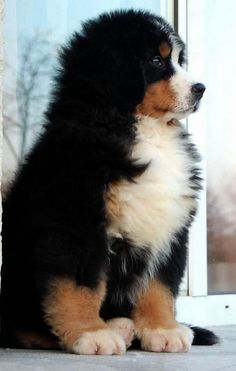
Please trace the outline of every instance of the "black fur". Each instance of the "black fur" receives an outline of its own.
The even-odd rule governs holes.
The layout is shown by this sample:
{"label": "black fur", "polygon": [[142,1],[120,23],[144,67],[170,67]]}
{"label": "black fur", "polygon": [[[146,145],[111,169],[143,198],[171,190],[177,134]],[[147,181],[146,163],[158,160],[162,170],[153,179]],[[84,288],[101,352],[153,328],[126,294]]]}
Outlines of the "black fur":
{"label": "black fur", "polygon": [[[21,346],[17,341],[16,332],[20,330],[38,331],[49,335],[49,329],[43,321],[41,305],[42,298],[47,294],[48,284],[53,277],[68,277],[76,281],[77,285],[83,285],[93,288],[97,286],[102,274],[106,273],[108,277],[108,295],[100,314],[105,318],[116,316],[129,316],[132,306],[128,293],[137,278],[143,275],[152,256],[144,249],[134,258],[131,253],[129,241],[121,240],[108,241],[106,235],[107,222],[104,201],[104,194],[109,184],[124,178],[134,182],[136,176],[144,171],[149,164],[137,165],[130,160],[130,153],[135,142],[135,108],[143,99],[146,88],[150,83],[169,78],[174,73],[169,62],[165,70],[156,70],[150,61],[158,52],[158,46],[161,41],[169,41],[169,35],[174,33],[171,27],[160,18],[145,12],[137,12],[132,10],[103,15],[85,24],[81,33],[75,33],[68,45],[61,50],[60,57],[60,68],[56,77],[51,102],[46,113],[46,122],[43,133],[22,166],[9,192],[3,207],[3,253],[1,307],[1,334],[2,344],[6,346]],[[176,297],[186,262],[188,225],[177,234],[169,259],[157,270],[156,275],[169,287]],[[199,188],[198,170],[193,169],[191,181],[194,187]],[[124,273],[122,269],[124,258],[129,269]],[[193,147],[188,147],[190,157],[194,154]],[[179,40],[180,45],[184,50],[184,44]]]}
{"label": "black fur", "polygon": [[193,345],[213,345],[220,342],[220,339],[211,331],[207,329],[199,328],[201,327],[190,326],[194,333],[194,336]]}

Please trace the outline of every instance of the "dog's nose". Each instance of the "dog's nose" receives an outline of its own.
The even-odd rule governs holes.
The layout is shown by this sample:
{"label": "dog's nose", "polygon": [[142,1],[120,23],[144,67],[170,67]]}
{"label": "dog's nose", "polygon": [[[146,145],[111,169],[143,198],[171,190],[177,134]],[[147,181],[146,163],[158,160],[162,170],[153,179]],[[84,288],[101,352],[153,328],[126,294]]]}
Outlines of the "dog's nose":
{"label": "dog's nose", "polygon": [[191,90],[194,95],[199,98],[202,97],[203,94],[206,89],[206,87],[201,83],[197,83],[193,85],[192,86]]}

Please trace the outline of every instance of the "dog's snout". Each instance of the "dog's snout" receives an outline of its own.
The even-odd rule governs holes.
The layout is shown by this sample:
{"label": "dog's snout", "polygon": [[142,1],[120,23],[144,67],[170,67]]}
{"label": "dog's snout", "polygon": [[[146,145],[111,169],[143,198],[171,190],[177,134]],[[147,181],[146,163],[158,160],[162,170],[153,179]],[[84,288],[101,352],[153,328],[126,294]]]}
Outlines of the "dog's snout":
{"label": "dog's snout", "polygon": [[201,83],[197,83],[193,85],[192,86],[191,90],[193,94],[194,95],[199,98],[201,98],[203,94],[206,89],[206,87]]}

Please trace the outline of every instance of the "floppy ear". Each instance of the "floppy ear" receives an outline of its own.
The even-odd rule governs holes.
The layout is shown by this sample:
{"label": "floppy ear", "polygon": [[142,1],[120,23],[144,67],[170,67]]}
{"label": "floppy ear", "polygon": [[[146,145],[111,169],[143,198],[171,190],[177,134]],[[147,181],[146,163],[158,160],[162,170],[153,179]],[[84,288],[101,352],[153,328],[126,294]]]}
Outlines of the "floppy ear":
{"label": "floppy ear", "polygon": [[[130,56],[125,56],[124,53],[115,53],[108,50],[95,54],[96,58],[87,55],[83,67],[87,70],[81,77],[86,80],[87,86],[90,90],[92,95],[96,94],[96,100],[112,107],[114,107],[122,111],[126,111],[133,112],[138,103],[140,103],[143,99],[145,91],[145,84],[143,71],[137,60]],[[88,52],[91,53],[91,48]]]}
{"label": "floppy ear", "polygon": [[127,110],[133,112],[138,104],[143,100],[145,91],[145,87],[144,76],[143,71],[137,60],[135,60],[131,57],[127,57],[120,62],[114,64],[114,73],[111,75],[108,74],[107,79],[107,84],[111,86],[113,99],[113,104],[123,110]]}
{"label": "floppy ear", "polygon": [[79,34],[75,34],[68,46],[63,48],[61,52],[60,65],[60,73],[58,77],[61,86],[65,87],[65,96],[70,97],[75,100],[85,101],[93,104],[93,107],[99,108],[108,106],[116,108],[122,112],[126,111],[133,112],[138,103],[143,100],[145,87],[143,71],[137,59],[122,49],[114,51],[111,45],[101,47],[91,42]]}

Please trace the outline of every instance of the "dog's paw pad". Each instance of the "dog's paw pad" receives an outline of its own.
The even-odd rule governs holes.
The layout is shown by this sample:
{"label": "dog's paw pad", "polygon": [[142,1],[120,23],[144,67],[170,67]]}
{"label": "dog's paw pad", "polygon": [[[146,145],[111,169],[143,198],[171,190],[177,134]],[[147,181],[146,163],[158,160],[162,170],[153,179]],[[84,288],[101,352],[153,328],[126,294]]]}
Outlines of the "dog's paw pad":
{"label": "dog's paw pad", "polygon": [[160,352],[186,352],[190,350],[193,338],[193,334],[192,330],[188,327],[183,325],[178,325],[178,327],[171,329],[167,329],[161,328],[153,330],[145,330],[141,338],[141,348],[147,351]]}
{"label": "dog's paw pad", "polygon": [[127,348],[123,339],[120,335],[109,329],[102,329],[92,332],[86,332],[81,335],[74,343],[72,347],[72,350],[74,353],[86,355],[92,355],[97,354],[102,355],[123,354]]}

